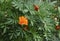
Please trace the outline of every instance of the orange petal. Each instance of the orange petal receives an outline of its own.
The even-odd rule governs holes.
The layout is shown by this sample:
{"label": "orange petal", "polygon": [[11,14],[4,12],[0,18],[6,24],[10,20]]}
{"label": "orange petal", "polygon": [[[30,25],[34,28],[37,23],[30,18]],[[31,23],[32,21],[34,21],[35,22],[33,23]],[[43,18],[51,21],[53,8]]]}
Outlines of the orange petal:
{"label": "orange petal", "polygon": [[20,17],[19,18],[19,24],[21,25],[25,24],[23,25],[28,25],[28,19],[26,17],[22,16]]}

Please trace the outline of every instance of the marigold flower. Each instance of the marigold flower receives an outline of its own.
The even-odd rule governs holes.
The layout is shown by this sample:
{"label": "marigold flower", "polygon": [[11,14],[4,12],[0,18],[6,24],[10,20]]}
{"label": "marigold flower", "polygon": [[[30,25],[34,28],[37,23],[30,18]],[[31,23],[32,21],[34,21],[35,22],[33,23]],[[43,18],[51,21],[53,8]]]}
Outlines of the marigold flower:
{"label": "marigold flower", "polygon": [[37,12],[39,10],[39,6],[38,5],[34,5],[34,8]]}
{"label": "marigold flower", "polygon": [[28,19],[26,17],[22,16],[20,16],[19,19],[19,24],[22,25],[28,25]]}
{"label": "marigold flower", "polygon": [[60,30],[60,26],[58,24],[56,27],[56,30]]}

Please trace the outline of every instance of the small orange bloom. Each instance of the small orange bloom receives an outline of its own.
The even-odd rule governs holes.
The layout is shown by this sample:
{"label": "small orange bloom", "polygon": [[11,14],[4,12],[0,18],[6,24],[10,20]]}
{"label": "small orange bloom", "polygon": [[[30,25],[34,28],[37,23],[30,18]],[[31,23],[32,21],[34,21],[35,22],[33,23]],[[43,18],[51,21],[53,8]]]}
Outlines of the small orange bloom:
{"label": "small orange bloom", "polygon": [[22,25],[28,25],[28,19],[26,17],[22,16],[20,17],[19,18],[19,24]]}
{"label": "small orange bloom", "polygon": [[39,10],[39,6],[38,5],[34,5],[34,8],[37,12]]}
{"label": "small orange bloom", "polygon": [[60,26],[58,24],[56,27],[56,30],[60,30]]}

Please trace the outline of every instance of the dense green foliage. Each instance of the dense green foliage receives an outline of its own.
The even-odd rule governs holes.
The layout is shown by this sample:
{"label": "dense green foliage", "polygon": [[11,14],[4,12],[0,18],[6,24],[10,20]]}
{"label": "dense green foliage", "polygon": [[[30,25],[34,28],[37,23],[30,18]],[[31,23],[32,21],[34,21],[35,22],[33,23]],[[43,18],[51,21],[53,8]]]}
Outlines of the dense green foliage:
{"label": "dense green foliage", "polygon": [[[60,21],[55,21],[54,18],[57,17],[58,17],[58,20],[60,20],[59,17],[60,19],[60,8],[58,9],[56,9],[54,8],[55,4],[56,1],[50,2],[46,2],[48,1],[41,2],[37,0],[0,0],[0,41],[60,41],[60,30],[56,30],[55,27],[56,27],[56,23]],[[29,22],[28,26],[29,30],[25,31],[23,30],[24,26],[22,28],[22,26],[18,24],[19,18],[21,16],[26,16],[28,18]],[[34,8],[33,4],[35,4],[39,6],[39,10],[37,11],[34,10]]]}

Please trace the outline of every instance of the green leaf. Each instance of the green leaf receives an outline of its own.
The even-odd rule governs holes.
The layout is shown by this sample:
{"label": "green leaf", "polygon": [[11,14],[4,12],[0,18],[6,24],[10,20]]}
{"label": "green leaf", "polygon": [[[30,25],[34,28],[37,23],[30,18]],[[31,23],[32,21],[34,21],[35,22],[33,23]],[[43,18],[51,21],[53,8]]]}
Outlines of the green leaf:
{"label": "green leaf", "polygon": [[7,29],[5,28],[7,27],[5,27],[2,34],[3,36],[5,34]]}

